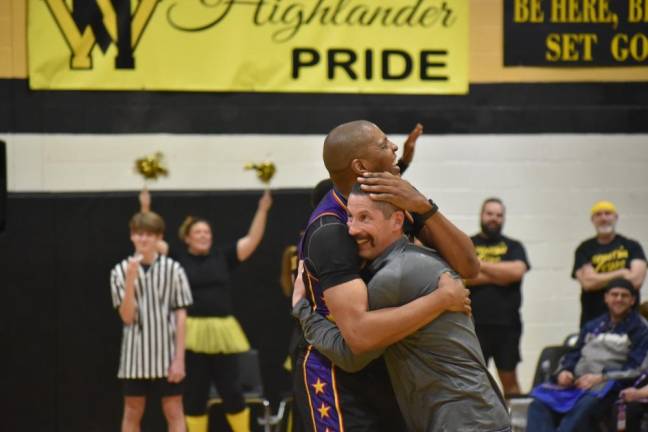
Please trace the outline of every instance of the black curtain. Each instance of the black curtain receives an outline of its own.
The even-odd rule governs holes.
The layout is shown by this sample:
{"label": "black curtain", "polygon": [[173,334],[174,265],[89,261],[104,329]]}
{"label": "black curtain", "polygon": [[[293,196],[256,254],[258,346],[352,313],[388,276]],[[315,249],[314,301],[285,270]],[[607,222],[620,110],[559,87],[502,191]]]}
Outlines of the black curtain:
{"label": "black curtain", "polygon": [[[3,320],[0,332],[7,344],[8,367],[4,386],[6,430],[60,432],[117,431],[120,425],[122,397],[116,376],[122,325],[111,305],[109,271],[119,260],[132,253],[128,227],[128,219],[138,208],[136,192],[128,193],[66,194],[9,194],[6,231],[0,236],[4,306]],[[283,370],[292,323],[289,313],[289,301],[282,294],[278,283],[282,248],[296,242],[310,211],[308,190],[275,190],[265,238],[254,255],[237,270],[234,277],[234,300],[236,313],[253,346],[260,351],[262,373],[267,395],[275,403],[290,386],[288,374]],[[213,223],[215,244],[232,242],[246,234],[262,191],[237,192],[153,192],[153,207],[167,222],[166,238],[172,249],[182,247],[176,235],[177,228],[187,213],[206,217]],[[158,400],[147,408],[143,431],[164,431]]]}

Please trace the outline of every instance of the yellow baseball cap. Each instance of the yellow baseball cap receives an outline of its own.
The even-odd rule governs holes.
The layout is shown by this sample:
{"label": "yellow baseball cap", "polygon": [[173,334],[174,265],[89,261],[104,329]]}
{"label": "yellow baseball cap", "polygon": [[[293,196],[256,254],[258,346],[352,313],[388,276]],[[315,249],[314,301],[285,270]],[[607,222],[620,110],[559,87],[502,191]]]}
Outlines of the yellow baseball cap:
{"label": "yellow baseball cap", "polygon": [[591,211],[592,216],[596,213],[604,211],[608,212],[617,213],[617,210],[615,206],[612,202],[603,200],[597,202],[592,206]]}

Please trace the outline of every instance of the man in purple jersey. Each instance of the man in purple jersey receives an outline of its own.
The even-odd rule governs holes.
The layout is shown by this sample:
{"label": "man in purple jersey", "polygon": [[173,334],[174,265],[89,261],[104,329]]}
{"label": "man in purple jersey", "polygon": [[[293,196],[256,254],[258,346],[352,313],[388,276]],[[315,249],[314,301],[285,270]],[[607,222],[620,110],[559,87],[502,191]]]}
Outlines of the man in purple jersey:
{"label": "man in purple jersey", "polygon": [[[324,142],[324,161],[334,186],[312,214],[300,246],[300,256],[304,264],[303,282],[306,286],[306,295],[315,311],[335,321],[351,349],[358,352],[387,346],[420,328],[447,310],[470,311],[468,292],[459,281],[449,280],[432,293],[400,307],[369,311],[366,285],[362,278],[356,243],[347,233],[346,199],[354,183],[359,180],[373,199],[387,201],[412,213],[414,217],[413,231],[425,244],[435,248],[462,277],[472,277],[478,272],[479,265],[470,239],[439,212],[437,206],[400,177],[396,159],[397,148],[375,124],[365,121],[355,121],[335,127]],[[305,430],[322,431],[400,431],[406,429],[396,403],[383,360],[378,359],[357,373],[345,373],[304,341],[297,349],[294,390],[296,407]]]}

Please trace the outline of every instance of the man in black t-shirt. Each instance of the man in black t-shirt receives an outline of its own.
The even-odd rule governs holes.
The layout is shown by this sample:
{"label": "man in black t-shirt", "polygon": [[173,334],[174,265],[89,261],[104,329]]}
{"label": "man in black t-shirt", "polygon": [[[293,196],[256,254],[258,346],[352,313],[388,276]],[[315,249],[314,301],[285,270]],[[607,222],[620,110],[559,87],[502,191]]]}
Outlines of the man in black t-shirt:
{"label": "man in black t-shirt", "polygon": [[505,217],[505,207],[499,198],[488,198],[482,205],[480,218],[481,232],[471,238],[481,264],[478,277],[465,281],[471,292],[476,332],[480,342],[485,361],[493,357],[506,396],[520,394],[519,385],[516,374],[516,367],[521,359],[519,348],[522,326],[519,310],[521,305],[521,284],[524,275],[530,268],[524,247],[520,242],[502,235],[502,229]]}
{"label": "man in black t-shirt", "polygon": [[614,204],[608,201],[599,201],[592,206],[591,213],[591,220],[596,232],[596,236],[581,243],[576,250],[572,275],[581,284],[581,313],[580,326],[606,312],[603,289],[608,282],[617,278],[624,278],[630,281],[636,289],[640,290],[646,275],[646,257],[640,243],[616,233],[615,229],[618,218],[618,213]]}
{"label": "man in black t-shirt", "polygon": [[[360,352],[391,344],[418,329],[444,310],[466,310],[465,288],[458,282],[447,289],[436,291],[397,308],[368,311],[367,288],[361,277],[356,241],[349,236],[347,229],[346,198],[359,176],[363,176],[363,187],[377,199],[387,200],[400,208],[419,214],[419,234],[427,244],[432,244],[463,277],[476,274],[478,265],[470,239],[439,212],[438,207],[397,175],[396,147],[375,124],[364,121],[355,121],[338,126],[327,136],[324,146],[324,161],[334,186],[312,215],[300,246],[300,255],[304,263],[303,283],[306,287],[306,297],[315,311],[330,319],[334,319],[344,338],[354,351]],[[396,403],[382,357],[358,373],[344,373],[311,346],[303,343],[296,354],[295,387],[295,403],[305,430],[338,432],[381,431],[389,432],[406,430]],[[296,284],[293,305],[301,299],[303,291]],[[421,131],[418,127],[413,134],[415,139]],[[367,340],[378,341],[375,345],[368,345]]]}

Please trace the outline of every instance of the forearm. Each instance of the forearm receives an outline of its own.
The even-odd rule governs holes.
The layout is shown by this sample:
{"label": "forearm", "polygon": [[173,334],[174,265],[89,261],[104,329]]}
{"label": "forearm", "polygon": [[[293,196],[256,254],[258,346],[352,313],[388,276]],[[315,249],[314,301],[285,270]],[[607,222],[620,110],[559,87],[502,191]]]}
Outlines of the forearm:
{"label": "forearm", "polygon": [[638,389],[638,396],[641,398],[648,398],[648,385],[645,386]]}
{"label": "forearm", "polygon": [[144,187],[144,189],[140,192],[138,197],[140,205],[140,212],[144,213],[152,211],[151,210],[151,197],[150,193],[147,188],[148,187]]}
{"label": "forearm", "polygon": [[340,331],[335,324],[318,313],[312,311],[309,303],[303,298],[293,309],[293,316],[299,320],[303,330],[305,339],[321,353],[338,366],[344,370],[350,372],[355,372],[363,368],[369,363],[382,354],[382,350],[377,350],[357,355],[353,353],[346,343]]}
{"label": "forearm", "polygon": [[566,353],[562,358],[559,364],[558,369],[558,374],[565,369],[573,374],[576,365],[580,359],[582,350],[584,345],[584,341],[588,330],[582,329],[575,347]]}
{"label": "forearm", "polygon": [[174,360],[184,362],[185,354],[185,345],[186,323],[186,309],[178,309],[175,311],[176,323],[175,352]]}
{"label": "forearm", "polygon": [[259,208],[256,212],[252,221],[250,227],[246,236],[240,239],[237,245],[237,252],[239,260],[242,261],[246,260],[257,248],[263,237],[266,225],[267,217],[267,210]]}
{"label": "forearm", "polygon": [[268,212],[264,209],[258,208],[255,214],[249,229],[247,236],[255,243],[255,248],[261,240],[263,236],[266,224]]}
{"label": "forearm", "polygon": [[488,275],[483,272],[481,268],[476,277],[467,279],[464,279],[466,286],[471,287],[473,286],[489,284],[494,282]]}
{"label": "forearm", "polygon": [[434,292],[399,307],[382,309],[358,313],[354,319],[344,325],[338,322],[342,335],[354,354],[364,353],[373,350],[384,348],[404,338],[438,317],[446,310],[447,306],[445,300],[439,291]]}
{"label": "forearm", "polygon": [[641,372],[637,369],[627,369],[625,370],[619,370],[605,371],[604,376],[605,379],[618,380],[616,381],[626,380],[630,380],[635,379],[641,375]]}
{"label": "forearm", "polygon": [[647,267],[645,261],[636,259],[631,262],[628,279],[633,285],[636,289],[640,289],[643,283],[646,276]]}
{"label": "forearm", "polygon": [[480,264],[475,252],[474,246],[470,238],[439,212],[426,220],[424,226],[419,233],[419,237],[423,243],[438,250],[448,264],[464,278],[469,278],[474,277],[479,273]]}
{"label": "forearm", "polygon": [[482,272],[490,279],[492,283],[505,286],[520,281],[524,275],[527,266],[521,261],[510,261],[508,262],[491,263],[483,262],[481,264],[480,272]]}
{"label": "forearm", "polygon": [[127,280],[125,286],[125,294],[122,302],[119,307],[119,312],[121,320],[127,325],[131,325],[134,323],[137,311],[137,305],[135,297],[135,282]]}
{"label": "forearm", "polygon": [[577,278],[581,285],[584,291],[589,292],[598,291],[604,288],[607,283],[611,280],[625,275],[627,271],[625,268],[605,273],[597,273],[593,271],[589,272],[582,271],[577,274]]}

